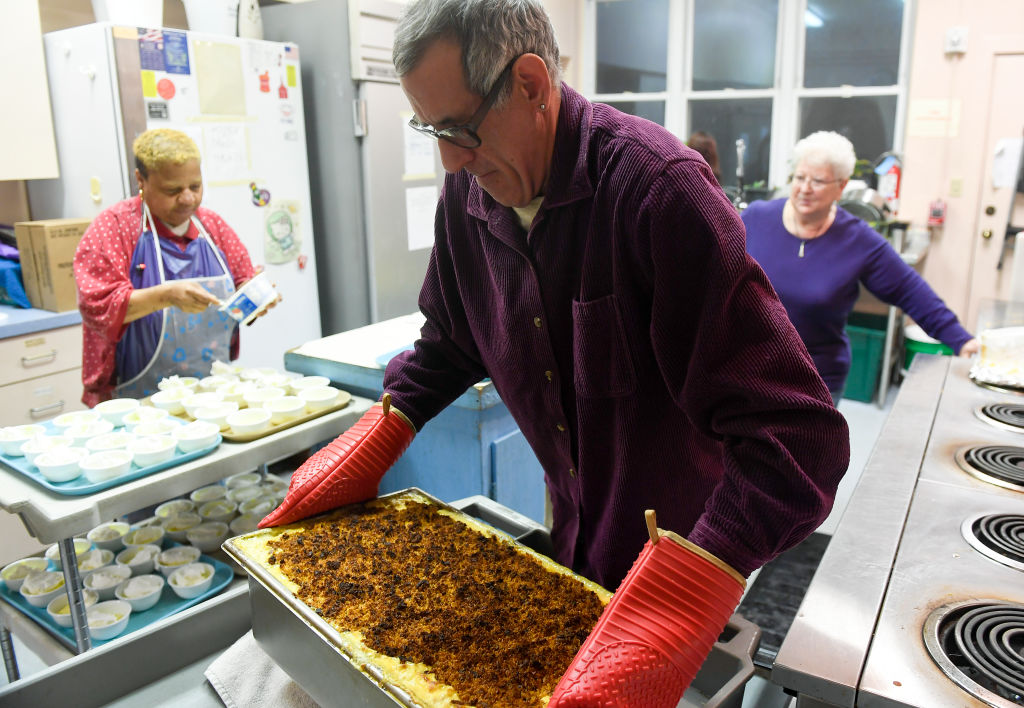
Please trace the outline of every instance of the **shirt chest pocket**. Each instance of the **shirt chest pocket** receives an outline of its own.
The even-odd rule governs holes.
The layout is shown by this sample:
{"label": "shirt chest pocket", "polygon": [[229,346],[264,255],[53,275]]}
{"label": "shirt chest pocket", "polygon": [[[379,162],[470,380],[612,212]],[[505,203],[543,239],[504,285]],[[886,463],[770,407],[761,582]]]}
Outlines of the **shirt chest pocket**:
{"label": "shirt chest pocket", "polygon": [[615,296],[608,296],[584,302],[574,301],[572,307],[573,316],[574,384],[577,394],[584,397],[620,397],[632,394],[636,389],[636,374],[622,320]]}

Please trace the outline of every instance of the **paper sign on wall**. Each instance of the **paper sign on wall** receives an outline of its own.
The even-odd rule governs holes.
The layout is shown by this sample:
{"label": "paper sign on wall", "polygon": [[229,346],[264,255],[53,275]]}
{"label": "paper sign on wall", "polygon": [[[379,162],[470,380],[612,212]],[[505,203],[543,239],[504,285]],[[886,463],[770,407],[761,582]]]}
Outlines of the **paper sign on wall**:
{"label": "paper sign on wall", "polygon": [[405,190],[408,247],[410,251],[433,247],[434,241],[433,226],[438,197],[438,190],[436,185],[429,185],[420,187],[410,187]]}

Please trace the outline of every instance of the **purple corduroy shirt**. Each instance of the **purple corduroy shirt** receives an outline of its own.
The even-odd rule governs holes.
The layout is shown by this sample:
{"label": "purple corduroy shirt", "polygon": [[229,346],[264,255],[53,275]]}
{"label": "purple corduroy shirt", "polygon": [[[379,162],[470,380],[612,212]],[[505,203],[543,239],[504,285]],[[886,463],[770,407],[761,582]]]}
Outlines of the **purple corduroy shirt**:
{"label": "purple corduroy shirt", "polygon": [[829,389],[837,392],[843,390],[851,364],[850,344],[845,328],[849,316],[859,296],[861,282],[880,299],[904,310],[932,337],[941,341],[957,352],[972,336],[924,279],[903,261],[887,240],[865,222],[841,208],[837,208],[835,220],[826,232],[817,238],[804,243],[801,257],[801,241],[783,227],[782,211],[787,200],[754,201],[743,213],[742,219],[748,231],[747,249],[767,274]]}
{"label": "purple corduroy shirt", "polygon": [[383,387],[418,429],[478,380],[488,375],[542,464],[553,507],[552,536],[559,562],[611,589],[618,586],[645,543],[644,509],[655,509],[659,526],[678,532],[746,575],[808,535],[828,514],[849,458],[848,429],[760,267],[745,253],[743,225],[699,156],[658,125],[588,101],[565,84],[545,198],[527,235],[512,210],[495,202],[464,170],[447,176],[435,219],[435,243],[418,303],[427,320],[413,350],[397,355],[387,366]]}

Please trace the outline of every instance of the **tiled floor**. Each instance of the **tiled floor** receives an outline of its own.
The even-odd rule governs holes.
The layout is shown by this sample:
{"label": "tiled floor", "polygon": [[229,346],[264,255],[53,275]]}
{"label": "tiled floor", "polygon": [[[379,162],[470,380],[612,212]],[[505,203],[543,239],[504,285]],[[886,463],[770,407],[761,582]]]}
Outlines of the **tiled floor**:
{"label": "tiled floor", "polygon": [[[897,388],[892,388],[884,408],[872,403],[862,403],[845,399],[840,402],[839,409],[848,421],[851,437],[851,462],[848,472],[840,486],[836,503],[832,513],[818,530],[827,533],[833,533],[836,527],[894,401]],[[207,706],[216,702],[209,691],[204,691],[202,684],[202,673],[208,661],[180,673],[189,684],[167,694],[163,685],[158,693],[164,697],[158,700],[141,690],[113,704],[119,708],[134,706]],[[742,708],[787,708],[791,699],[777,686],[765,679],[755,676],[745,687]],[[15,637],[15,647],[21,675],[27,677],[45,668],[44,664]],[[6,675],[0,671],[0,688],[8,683]],[[749,586],[756,576],[751,576]]]}

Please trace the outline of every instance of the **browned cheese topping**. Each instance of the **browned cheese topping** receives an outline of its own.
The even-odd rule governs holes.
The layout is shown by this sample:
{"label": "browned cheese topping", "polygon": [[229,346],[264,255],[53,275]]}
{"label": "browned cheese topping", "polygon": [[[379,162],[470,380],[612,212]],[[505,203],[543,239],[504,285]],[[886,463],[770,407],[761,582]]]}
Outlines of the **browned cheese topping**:
{"label": "browned cheese topping", "polygon": [[290,531],[269,542],[271,563],[301,588],[295,595],[340,631],[361,631],[366,645],[382,654],[429,666],[436,681],[454,687],[465,706],[537,706],[550,694],[601,614],[602,604],[597,595],[572,578],[551,571],[507,544],[482,534],[422,503],[409,503],[402,509],[359,505],[341,510],[300,531]]}

